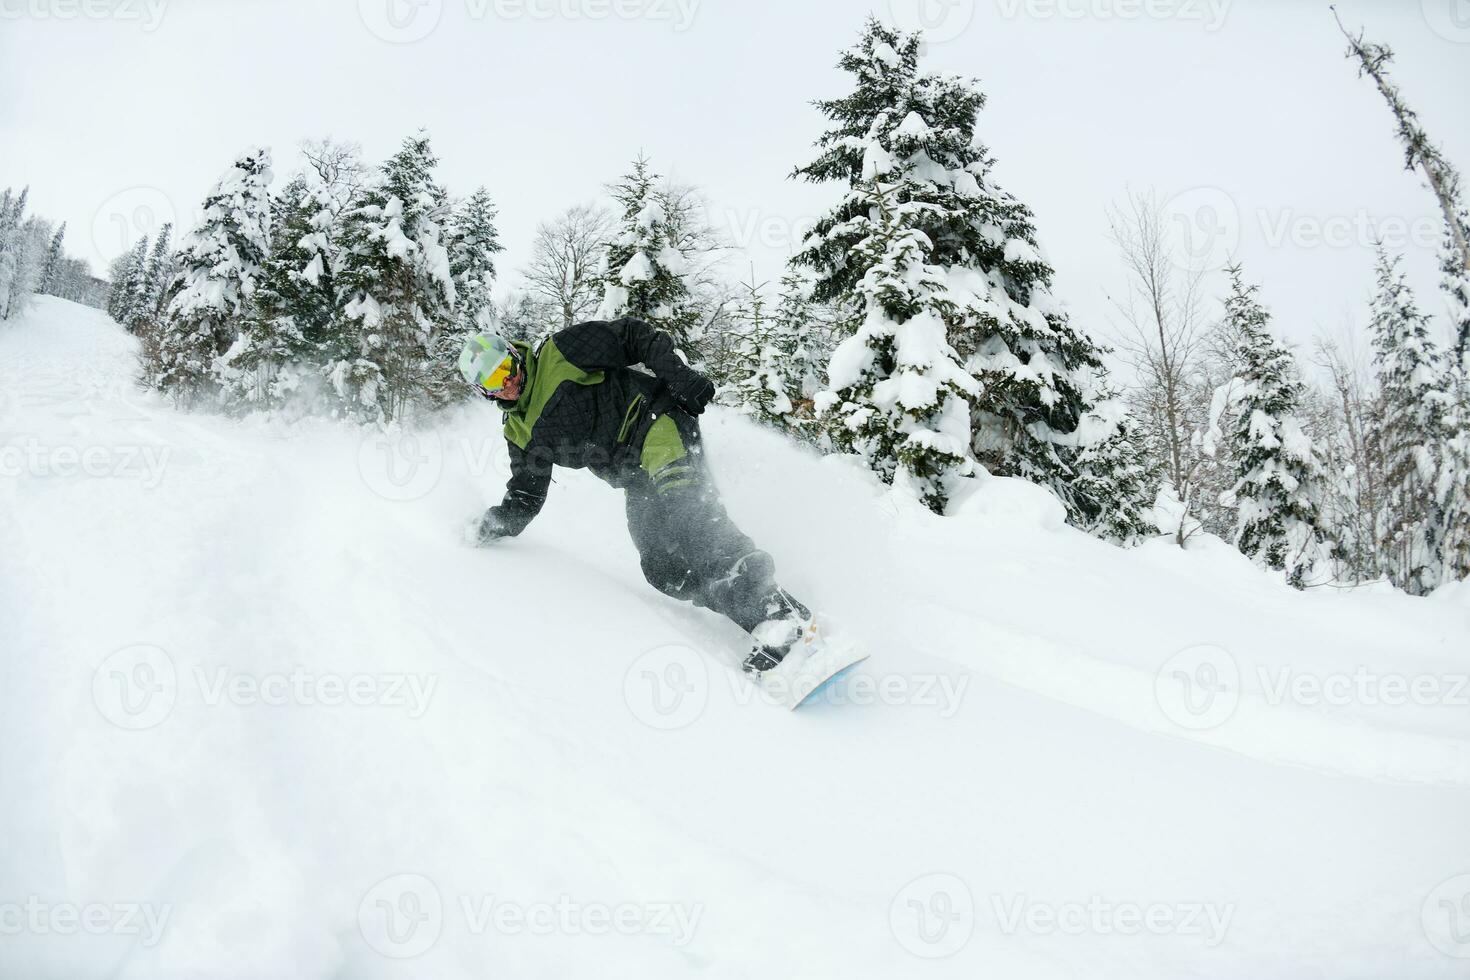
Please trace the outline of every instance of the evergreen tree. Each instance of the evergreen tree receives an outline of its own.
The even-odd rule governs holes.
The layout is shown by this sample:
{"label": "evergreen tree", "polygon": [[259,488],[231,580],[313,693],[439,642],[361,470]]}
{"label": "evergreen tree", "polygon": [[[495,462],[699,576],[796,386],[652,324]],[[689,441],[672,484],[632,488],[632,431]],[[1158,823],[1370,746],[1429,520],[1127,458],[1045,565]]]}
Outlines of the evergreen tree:
{"label": "evergreen tree", "polygon": [[761,285],[756,284],[752,281],[740,284],[744,292],[736,313],[738,337],[734,346],[734,362],[730,367],[728,383],[729,397],[739,409],[759,422],[779,428],[787,427],[794,408],[792,384],[788,373],[791,355],[795,348],[795,337],[782,332],[780,323],[768,311]]}
{"label": "evergreen tree", "polygon": [[1117,393],[1109,390],[1079,427],[1079,450],[1075,459],[1075,495],[1082,517],[1077,526],[1098,536],[1125,546],[1134,544],[1159,532],[1150,515],[1160,483],[1160,477],[1137,432],[1137,426],[1128,414]]}
{"label": "evergreen tree", "polygon": [[888,211],[901,217],[920,262],[932,270],[932,292],[945,295],[945,339],[975,383],[964,387],[971,428],[968,449],[996,473],[1021,476],[1052,488],[1062,498],[1075,522],[1086,523],[1086,505],[1074,487],[1077,426],[1092,408],[1087,396],[1102,365],[1098,349],[1071,324],[1050,291],[1053,271],[1039,253],[1030,210],[994,184],[988,152],[975,136],[975,121],[986,98],[970,81],[920,72],[921,36],[888,29],[870,17],[857,44],[842,55],[838,65],[854,77],[855,89],[844,98],[816,103],[833,124],[818,140],[819,156],[795,174],[812,182],[841,181],[848,189],[839,205],[820,219],[795,262],[816,272],[814,298],[852,312],[864,309],[861,295],[870,266],[854,259],[872,229],[870,216],[878,199],[892,197]]}
{"label": "evergreen tree", "polygon": [[25,247],[25,214],[29,190],[27,186],[15,197],[9,187],[0,198],[0,320],[7,319],[26,289],[22,253]]}
{"label": "evergreen tree", "polygon": [[607,248],[599,273],[604,298],[597,314],[603,320],[628,316],[638,318],[667,333],[687,355],[693,352],[694,330],[700,320],[684,276],[689,266],[687,257],[676,247],[677,231],[671,227],[665,197],[656,186],[660,176],[652,172],[646,157],[638,156],[631,171],[608,189],[621,208],[621,228]]}
{"label": "evergreen tree", "polygon": [[1429,319],[1418,310],[1397,256],[1391,258],[1380,246],[1371,328],[1381,391],[1380,411],[1374,426],[1374,438],[1382,461],[1385,483],[1384,513],[1378,521],[1389,575],[1396,585],[1415,595],[1427,594],[1441,582],[1447,521],[1452,505],[1448,486],[1443,482],[1449,471],[1449,423],[1453,409],[1453,392],[1448,364],[1431,339]]}
{"label": "evergreen tree", "polygon": [[42,268],[37,291],[47,294],[53,294],[58,284],[58,277],[62,260],[65,256],[64,249],[64,237],[67,223],[63,221],[51,239]]}
{"label": "evergreen tree", "polygon": [[212,187],[204,201],[201,222],[181,241],[179,288],[168,304],[158,342],[159,371],[151,383],[174,394],[180,401],[188,401],[217,386],[217,359],[232,347],[251,312],[250,304],[262,279],[270,248],[271,212],[269,185],[271,179],[270,152],[265,148],[254,148],[241,155]]}
{"label": "evergreen tree", "polygon": [[451,272],[455,286],[456,300],[454,311],[455,332],[445,335],[457,348],[463,335],[482,330],[493,316],[492,292],[495,276],[494,256],[503,250],[496,227],[497,211],[486,189],[481,187],[455,210],[449,225],[448,244]]}
{"label": "evergreen tree", "polygon": [[819,437],[819,429],[814,410],[814,397],[826,384],[825,363],[831,352],[823,345],[818,328],[818,315],[810,296],[810,284],[804,275],[789,268],[780,281],[775,321],[777,336],[781,338],[782,357],[779,365],[785,390],[794,406],[785,421],[801,437],[814,442]]}
{"label": "evergreen tree", "polygon": [[1440,208],[1446,230],[1442,253],[1443,287],[1449,303],[1455,337],[1455,364],[1462,377],[1470,371],[1470,212],[1463,198],[1463,188],[1459,172],[1444,155],[1442,148],[1432,140],[1388,72],[1395,55],[1387,45],[1367,41],[1363,33],[1352,35],[1338,19],[1339,26],[1349,43],[1347,57],[1358,62],[1360,75],[1371,79],[1391,110],[1404,151],[1405,169],[1421,171]]}
{"label": "evergreen tree", "polygon": [[800,274],[790,270],[781,278],[776,308],[770,311],[763,288],[742,282],[743,294],[734,312],[734,337],[720,371],[724,400],[759,421],[811,441],[817,437],[812,400],[822,386],[822,377],[811,335],[813,315],[806,282]]}
{"label": "evergreen tree", "polygon": [[436,357],[439,333],[452,323],[456,294],[442,228],[449,210],[446,194],[433,177],[436,160],[427,135],[421,133],[404,141],[403,145],[364,186],[342,217],[343,264],[337,279],[344,350],[328,368],[330,381],[351,415],[364,420],[397,420],[417,401],[443,399],[454,389],[454,365]]}
{"label": "evergreen tree", "polygon": [[1285,571],[1290,584],[1300,589],[1325,572],[1332,552],[1320,514],[1322,472],[1317,454],[1298,417],[1303,391],[1289,352],[1276,343],[1269,330],[1269,314],[1256,298],[1258,286],[1245,284],[1240,265],[1230,266],[1231,292],[1225,304],[1225,317],[1241,344],[1236,359],[1244,372],[1237,380],[1238,415],[1229,436],[1237,464],[1236,481],[1226,500],[1237,512],[1235,546],[1262,567]]}
{"label": "evergreen tree", "polygon": [[1446,582],[1470,579],[1470,422],[1470,406],[1466,406],[1465,383],[1461,378],[1460,395],[1444,452],[1444,467],[1435,493],[1443,508],[1442,521],[1443,531],[1441,547],[1442,557],[1441,580]]}
{"label": "evergreen tree", "polygon": [[137,291],[144,276],[148,245],[147,236],[142,236],[129,251],[114,262],[111,271],[111,285],[108,302],[108,311],[114,320],[130,329],[134,321],[137,307]]}
{"label": "evergreen tree", "polygon": [[859,454],[882,479],[909,490],[937,514],[944,511],[954,480],[973,472],[968,449],[970,418],[965,396],[977,393],[976,381],[958,364],[956,352],[945,338],[945,323],[956,311],[945,290],[945,269],[927,262],[933,243],[917,226],[924,215],[923,205],[904,201],[911,195],[910,177],[902,168],[885,182],[878,174],[858,186],[868,206],[850,222],[864,232],[853,248],[852,263],[864,273],[857,289],[862,325],[834,351],[829,371],[831,388],[816,396],[817,411],[830,418],[829,431],[835,447]]}
{"label": "evergreen tree", "polygon": [[161,312],[167,299],[171,280],[174,274],[174,266],[172,246],[172,223],[165,223],[159,230],[148,259],[145,275],[142,308],[146,317],[157,317]]}
{"label": "evergreen tree", "polygon": [[336,315],[331,233],[335,219],[334,198],[311,176],[297,175],[272,197],[270,250],[262,266],[261,279],[238,338],[221,359],[221,376],[226,388],[246,408],[270,408],[278,405],[327,359],[323,351],[333,334]]}
{"label": "evergreen tree", "polygon": [[[1462,387],[1470,382],[1470,255],[1460,252],[1461,244],[1470,238],[1470,209],[1459,205],[1454,219],[1459,226],[1458,233],[1447,230],[1441,252],[1442,286],[1455,339],[1455,366]],[[1457,173],[1454,190],[1458,205],[1460,192]]]}
{"label": "evergreen tree", "polygon": [[130,275],[130,266],[135,251],[131,249],[112,260],[109,265],[108,278],[108,291],[106,303],[106,311],[113,320],[121,323],[125,312],[127,292],[126,288]]}
{"label": "evergreen tree", "polygon": [[824,351],[821,339],[818,335],[819,318],[811,298],[811,285],[805,276],[793,269],[788,269],[779,282],[778,304],[775,316],[779,332],[791,338],[791,354],[786,369],[796,393],[795,397],[798,403],[807,402],[808,409],[811,400],[824,384]]}
{"label": "evergreen tree", "polygon": [[564,321],[558,308],[529,292],[518,292],[511,295],[503,305],[498,305],[492,314],[490,328],[510,340],[519,340],[536,347],[553,332],[563,328]]}
{"label": "evergreen tree", "polygon": [[127,273],[121,288],[120,311],[119,321],[131,333],[137,333],[142,323],[149,315],[148,304],[149,294],[148,263],[150,242],[148,235],[139,237],[127,262]]}

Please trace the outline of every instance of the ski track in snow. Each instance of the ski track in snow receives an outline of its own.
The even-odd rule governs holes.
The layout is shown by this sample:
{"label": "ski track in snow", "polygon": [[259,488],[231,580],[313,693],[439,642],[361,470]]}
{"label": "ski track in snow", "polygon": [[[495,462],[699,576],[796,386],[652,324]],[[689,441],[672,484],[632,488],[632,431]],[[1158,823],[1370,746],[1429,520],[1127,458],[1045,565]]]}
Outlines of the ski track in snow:
{"label": "ski track in snow", "polygon": [[[405,443],[317,420],[288,425],[184,413],[134,387],[133,341],[99,313],[49,298],[0,331],[0,711],[0,925],[8,903],[143,903],[171,910],[157,943],[119,929],[92,936],[26,927],[0,939],[2,977],[757,976],[1154,977],[1463,976],[1464,963],[1434,946],[1441,883],[1470,872],[1470,709],[1460,705],[1280,704],[1269,688],[1278,671],[1446,677],[1470,671],[1470,608],[1461,599],[1290,592],[1217,543],[1182,552],[1160,541],[1126,553],[1059,526],[1054,500],[1017,481],[988,479],[944,521],[885,491],[843,459],[819,459],[724,412],[707,416],[709,453],[733,517],[777,558],[784,584],[873,652],[845,694],[790,712],[769,704],[737,673],[743,635],[716,616],[663,597],[644,584],[623,524],[622,496],[584,473],[558,472],[546,510],[521,538],[479,551],[459,544],[459,527],[500,494],[506,467],[494,409],[473,404]],[[1229,912],[1224,936],[1051,930],[1013,920],[1015,902],[1063,910],[1093,900]],[[691,931],[481,928],[473,913],[484,900],[526,909],[563,899],[585,906],[679,906]],[[1204,645],[1229,651],[1231,712],[1211,728],[1181,726],[1170,686],[1175,653]],[[404,685],[393,704],[273,704],[226,692],[231,680],[268,681],[292,675]],[[96,475],[51,475],[60,447],[100,452]],[[139,702],[128,682],[174,679]],[[136,673],[138,645],[148,645],[153,674]],[[386,939],[375,918],[392,914],[401,929]],[[406,679],[427,697],[405,705]]]}

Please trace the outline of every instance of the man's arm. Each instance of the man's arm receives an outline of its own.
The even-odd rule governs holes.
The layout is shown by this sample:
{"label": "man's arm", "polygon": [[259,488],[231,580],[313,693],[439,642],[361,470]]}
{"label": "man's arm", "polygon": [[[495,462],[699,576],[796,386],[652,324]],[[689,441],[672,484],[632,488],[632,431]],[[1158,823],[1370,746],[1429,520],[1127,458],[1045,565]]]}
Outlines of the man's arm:
{"label": "man's arm", "polygon": [[676,400],[696,415],[714,395],[714,384],[679,358],[670,335],[637,318],[627,317],[612,321],[587,321],[558,331],[553,338],[561,354],[575,366],[587,371],[627,367],[641,363],[666,384]]}
{"label": "man's arm", "polygon": [[521,533],[543,507],[551,481],[552,465],[550,461],[542,458],[534,445],[529,452],[512,443],[508,442],[511,474],[502,503],[488,510],[482,519],[479,530],[480,543],[487,543],[501,537],[512,537]]}

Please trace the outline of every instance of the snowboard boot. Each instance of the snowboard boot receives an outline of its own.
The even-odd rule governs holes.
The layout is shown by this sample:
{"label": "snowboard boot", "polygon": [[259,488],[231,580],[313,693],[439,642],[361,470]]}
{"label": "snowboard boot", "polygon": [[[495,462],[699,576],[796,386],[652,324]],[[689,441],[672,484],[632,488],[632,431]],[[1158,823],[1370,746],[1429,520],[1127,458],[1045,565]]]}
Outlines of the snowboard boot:
{"label": "snowboard boot", "polygon": [[753,650],[743,663],[743,670],[753,675],[758,675],[779,665],[804,633],[812,618],[810,611],[786,591],[778,587],[762,602],[767,618],[752,630]]}

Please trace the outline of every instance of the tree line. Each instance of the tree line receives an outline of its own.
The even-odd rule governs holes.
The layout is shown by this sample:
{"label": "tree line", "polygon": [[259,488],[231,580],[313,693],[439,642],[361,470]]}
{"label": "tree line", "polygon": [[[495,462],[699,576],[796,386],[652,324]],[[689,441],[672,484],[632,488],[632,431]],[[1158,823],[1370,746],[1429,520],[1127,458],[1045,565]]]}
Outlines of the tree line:
{"label": "tree line", "polygon": [[297,172],[275,189],[268,149],[245,152],[207,193],[200,222],[173,247],[168,229],[140,243],[114,268],[113,315],[141,337],[144,382],[185,402],[242,411],[283,408],[304,392],[342,417],[371,424],[406,419],[460,397],[452,362],[466,333],[488,328],[532,341],[587,317],[637,316],[672,334],[682,353],[718,381],[721,400],[822,449],[857,454],[884,481],[907,489],[937,513],[978,472],[1024,478],[1053,490],[1074,525],[1122,544],[1165,532],[1184,546],[1195,533],[1214,532],[1297,586],[1382,579],[1419,594],[1470,571],[1470,455],[1465,354],[1470,331],[1470,229],[1456,173],[1419,126],[1386,73],[1391,52],[1352,36],[1350,54],[1390,102],[1411,167],[1426,173],[1447,219],[1444,273],[1455,344],[1442,351],[1403,279],[1399,257],[1381,253],[1372,307],[1374,373],[1366,378],[1333,349],[1319,351],[1336,389],[1319,392],[1272,330],[1269,308],[1240,265],[1232,266],[1218,316],[1206,317],[1203,272],[1179,272],[1170,255],[1159,200],[1138,194],[1110,216],[1130,284],[1118,305],[1135,338],[1127,347],[1137,377],[1127,387],[1109,374],[1110,350],[1076,325],[1053,293],[1056,273],[1042,252],[1032,210],[996,182],[991,154],[975,130],[986,99],[974,81],[922,70],[923,38],[870,20],[837,62],[852,84],[846,95],[816,102],[829,124],[793,177],[834,188],[833,200],[776,284],[727,281],[723,247],[697,189],[663,179],[642,154],[609,186],[607,203],[578,205],[539,226],[519,287],[495,303],[496,209],[486,189],[455,199],[438,183],[429,138],[420,132],[375,168],[351,144],[309,143]]}
{"label": "tree line", "polygon": [[66,254],[64,246],[66,224],[55,225],[45,218],[29,213],[29,188],[23,188],[17,193],[7,186],[0,194],[0,321],[15,319],[27,309],[33,296],[46,294],[101,308],[108,289],[107,283],[93,276],[87,262]]}

